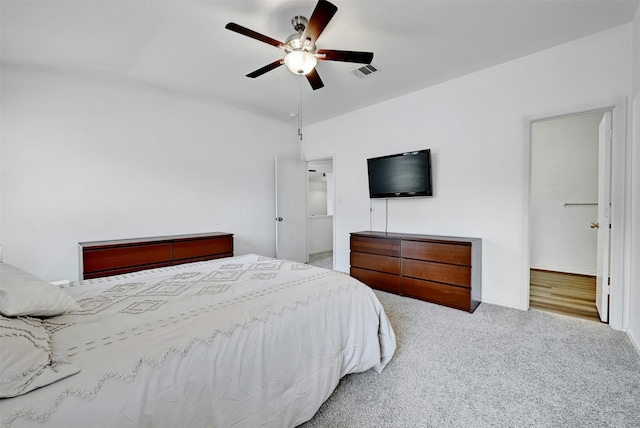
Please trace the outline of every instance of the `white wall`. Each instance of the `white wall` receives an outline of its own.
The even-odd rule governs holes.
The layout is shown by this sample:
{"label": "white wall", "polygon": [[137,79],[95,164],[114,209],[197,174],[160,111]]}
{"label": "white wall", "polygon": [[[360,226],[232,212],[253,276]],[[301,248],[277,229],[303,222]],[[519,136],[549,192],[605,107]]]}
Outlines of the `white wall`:
{"label": "white wall", "polygon": [[530,255],[532,268],[595,276],[597,272],[597,229],[590,228],[590,224],[597,221],[598,205],[563,205],[567,203],[597,203],[598,197],[598,129],[603,113],[597,112],[536,122],[532,124],[531,163],[531,251]]}
{"label": "white wall", "polygon": [[235,233],[235,253],[255,252],[267,255],[274,255],[274,156],[278,154],[291,157],[300,156],[300,150],[294,129],[284,124],[199,99],[188,98],[156,88],[100,76],[90,77],[4,66],[2,70],[2,126],[1,239],[4,260],[49,280],[78,278],[78,242],[85,241],[219,231]]}
{"label": "white wall", "polygon": [[309,254],[316,254],[321,252],[332,251],[333,247],[333,216],[314,216],[309,218],[308,226],[309,228],[309,235],[308,250]]}
{"label": "white wall", "polygon": [[[528,225],[528,192],[526,186],[529,172],[527,147],[529,119],[573,110],[628,95],[631,87],[631,25],[626,25],[578,40],[321,123],[310,125],[305,129],[304,156],[310,158],[325,153],[334,153],[334,170],[336,177],[336,268],[346,272],[349,267],[349,232],[369,229],[369,202],[367,188],[366,158],[405,151],[432,148],[434,197],[412,200],[389,201],[388,231],[476,237],[483,238],[482,301],[525,309],[528,301],[526,281],[530,261],[523,251]],[[374,229],[381,230],[384,226],[384,202],[377,200],[374,204]]]}
{"label": "white wall", "polygon": [[631,210],[631,235],[630,273],[629,317],[628,333],[636,348],[640,353],[640,264],[637,260],[640,260],[640,7],[638,7],[633,21],[632,48],[633,67],[632,72],[633,79],[632,86],[631,110],[632,124],[632,151],[629,156],[633,166],[631,184],[632,199]]}
{"label": "white wall", "polygon": [[309,181],[308,192],[308,205],[309,215],[313,216],[316,215],[327,215],[327,181]]}

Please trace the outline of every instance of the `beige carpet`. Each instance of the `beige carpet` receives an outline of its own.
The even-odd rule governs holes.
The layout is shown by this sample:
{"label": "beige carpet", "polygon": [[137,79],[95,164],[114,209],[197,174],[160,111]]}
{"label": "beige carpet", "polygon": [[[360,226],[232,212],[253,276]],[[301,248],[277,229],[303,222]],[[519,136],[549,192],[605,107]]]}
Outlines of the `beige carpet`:
{"label": "beige carpet", "polygon": [[608,325],[536,310],[521,311],[483,303],[471,314],[416,300],[376,291],[389,316],[397,336],[398,349],[393,359],[381,375],[371,371],[346,376],[312,420],[304,424],[304,428],[321,427],[635,427],[640,427],[640,359],[625,333],[612,330]]}

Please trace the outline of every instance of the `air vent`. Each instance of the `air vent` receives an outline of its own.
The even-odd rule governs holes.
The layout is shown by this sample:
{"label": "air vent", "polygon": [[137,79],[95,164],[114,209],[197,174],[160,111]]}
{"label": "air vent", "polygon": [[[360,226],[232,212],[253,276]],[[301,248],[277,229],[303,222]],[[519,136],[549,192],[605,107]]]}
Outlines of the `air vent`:
{"label": "air vent", "polygon": [[360,78],[368,77],[369,76],[380,71],[380,69],[376,66],[372,64],[367,64],[369,65],[362,66],[352,70],[351,71],[353,74]]}

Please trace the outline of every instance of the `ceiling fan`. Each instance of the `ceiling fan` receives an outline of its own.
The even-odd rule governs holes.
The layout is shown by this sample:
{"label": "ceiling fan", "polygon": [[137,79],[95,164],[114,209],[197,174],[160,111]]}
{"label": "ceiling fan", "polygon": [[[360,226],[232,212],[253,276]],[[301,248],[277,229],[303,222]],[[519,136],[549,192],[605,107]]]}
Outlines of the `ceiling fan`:
{"label": "ceiling fan", "polygon": [[285,53],[285,57],[247,74],[247,77],[256,78],[284,64],[296,75],[305,75],[314,91],[325,86],[315,68],[318,60],[349,62],[353,63],[370,64],[373,58],[373,52],[316,49],[316,41],[337,11],[337,7],[326,0],[319,0],[309,20],[303,16],[295,16],[291,22],[296,32],[288,37],[284,43],[232,22],[228,23],[225,28],[271,45],[283,50]]}

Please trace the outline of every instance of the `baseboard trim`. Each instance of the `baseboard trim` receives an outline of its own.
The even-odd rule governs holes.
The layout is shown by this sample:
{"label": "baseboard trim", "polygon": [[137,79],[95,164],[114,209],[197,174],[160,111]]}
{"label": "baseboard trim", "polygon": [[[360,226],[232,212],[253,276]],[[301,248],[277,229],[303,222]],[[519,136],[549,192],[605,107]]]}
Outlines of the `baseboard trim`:
{"label": "baseboard trim", "polygon": [[314,250],[314,251],[309,253],[310,257],[312,255],[314,255],[327,252],[331,252],[333,251],[331,247],[330,249],[324,250]]}
{"label": "baseboard trim", "polygon": [[529,307],[522,307],[518,305],[514,305],[508,302],[494,300],[490,300],[482,298],[480,303],[487,303],[487,304],[499,306],[518,310],[527,311]]}

